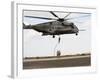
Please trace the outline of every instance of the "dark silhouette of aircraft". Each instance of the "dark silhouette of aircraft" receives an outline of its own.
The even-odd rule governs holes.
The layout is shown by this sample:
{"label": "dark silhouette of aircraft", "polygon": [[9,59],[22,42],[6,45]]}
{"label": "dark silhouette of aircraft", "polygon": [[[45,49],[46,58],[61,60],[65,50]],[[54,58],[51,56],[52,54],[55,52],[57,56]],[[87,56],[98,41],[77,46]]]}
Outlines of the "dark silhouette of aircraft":
{"label": "dark silhouette of aircraft", "polygon": [[49,18],[43,17],[29,16],[23,16],[26,17],[31,18],[35,18],[49,20],[55,20],[53,21],[47,22],[34,25],[25,25],[23,22],[23,29],[31,29],[35,30],[39,32],[42,32],[42,36],[48,35],[52,35],[54,39],[55,37],[55,35],[72,34],[78,35],[79,31],[79,30],[76,25],[72,22],[66,21],[74,18],[67,18],[71,13],[70,11],[64,18],[60,18],[52,11],[49,12],[56,18]]}

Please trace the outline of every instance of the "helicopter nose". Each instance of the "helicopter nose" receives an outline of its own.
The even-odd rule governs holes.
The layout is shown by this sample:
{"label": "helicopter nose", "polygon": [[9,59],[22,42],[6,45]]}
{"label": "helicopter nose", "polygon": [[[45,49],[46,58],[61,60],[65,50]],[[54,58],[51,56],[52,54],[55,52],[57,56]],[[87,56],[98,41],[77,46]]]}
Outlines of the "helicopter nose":
{"label": "helicopter nose", "polygon": [[74,30],[74,32],[77,33],[79,32],[79,30],[75,25]]}

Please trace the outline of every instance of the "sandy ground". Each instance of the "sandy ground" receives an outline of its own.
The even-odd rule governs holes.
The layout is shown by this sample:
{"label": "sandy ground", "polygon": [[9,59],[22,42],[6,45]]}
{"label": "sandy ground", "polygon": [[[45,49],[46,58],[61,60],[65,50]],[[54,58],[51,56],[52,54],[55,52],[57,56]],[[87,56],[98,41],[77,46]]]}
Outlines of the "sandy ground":
{"label": "sandy ground", "polygon": [[23,62],[23,69],[31,69],[46,68],[50,68],[65,67],[73,67],[78,66],[76,67],[81,66],[90,66],[91,64],[91,56],[89,55],[80,55],[82,56],[77,56],[63,57],[48,58],[38,59],[24,59]]}

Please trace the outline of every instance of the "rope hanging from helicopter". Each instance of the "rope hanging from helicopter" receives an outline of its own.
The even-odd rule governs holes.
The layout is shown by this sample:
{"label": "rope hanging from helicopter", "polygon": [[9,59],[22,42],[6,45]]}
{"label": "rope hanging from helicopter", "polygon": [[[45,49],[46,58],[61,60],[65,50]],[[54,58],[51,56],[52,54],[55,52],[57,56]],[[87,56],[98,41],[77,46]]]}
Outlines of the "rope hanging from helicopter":
{"label": "rope hanging from helicopter", "polygon": [[60,45],[61,37],[59,35],[58,41],[54,48],[54,56],[57,56],[55,54],[57,46]]}

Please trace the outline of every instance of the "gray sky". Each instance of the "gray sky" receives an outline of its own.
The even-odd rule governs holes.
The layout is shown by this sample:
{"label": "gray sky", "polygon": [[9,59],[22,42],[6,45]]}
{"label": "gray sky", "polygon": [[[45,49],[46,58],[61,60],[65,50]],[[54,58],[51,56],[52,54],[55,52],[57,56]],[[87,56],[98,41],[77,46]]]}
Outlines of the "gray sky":
{"label": "gray sky", "polygon": [[[79,53],[90,52],[91,48],[91,14],[86,14],[72,13],[67,17],[69,18],[73,18],[75,19],[71,19],[70,21],[75,23],[75,25],[80,29],[78,30],[84,29],[87,31],[80,31],[77,37],[75,34],[69,34],[61,35],[61,40],[60,44],[56,47],[56,50],[54,50],[55,46],[56,45],[58,40],[58,36],[57,36],[54,38],[51,37],[53,36],[41,36],[41,33],[38,32],[34,30],[29,29],[25,29],[23,30],[24,34],[24,49],[23,47],[24,51],[24,57],[28,57],[33,56],[33,57],[38,56],[52,56],[54,55],[54,51],[59,50],[62,52],[62,56],[64,53],[64,55],[69,54],[74,54]],[[24,16],[28,15],[30,16],[47,17],[56,18],[53,15],[48,12],[44,12],[28,11],[24,11]],[[31,24],[33,25],[37,24],[51,21],[52,20],[47,20],[32,18],[28,18],[24,17],[24,23],[27,25]],[[53,12],[56,14],[61,18],[62,18],[68,14],[69,13]],[[77,17],[84,16],[85,16],[88,15],[87,17],[83,17],[79,18]],[[76,16],[77,18],[75,18]]]}

